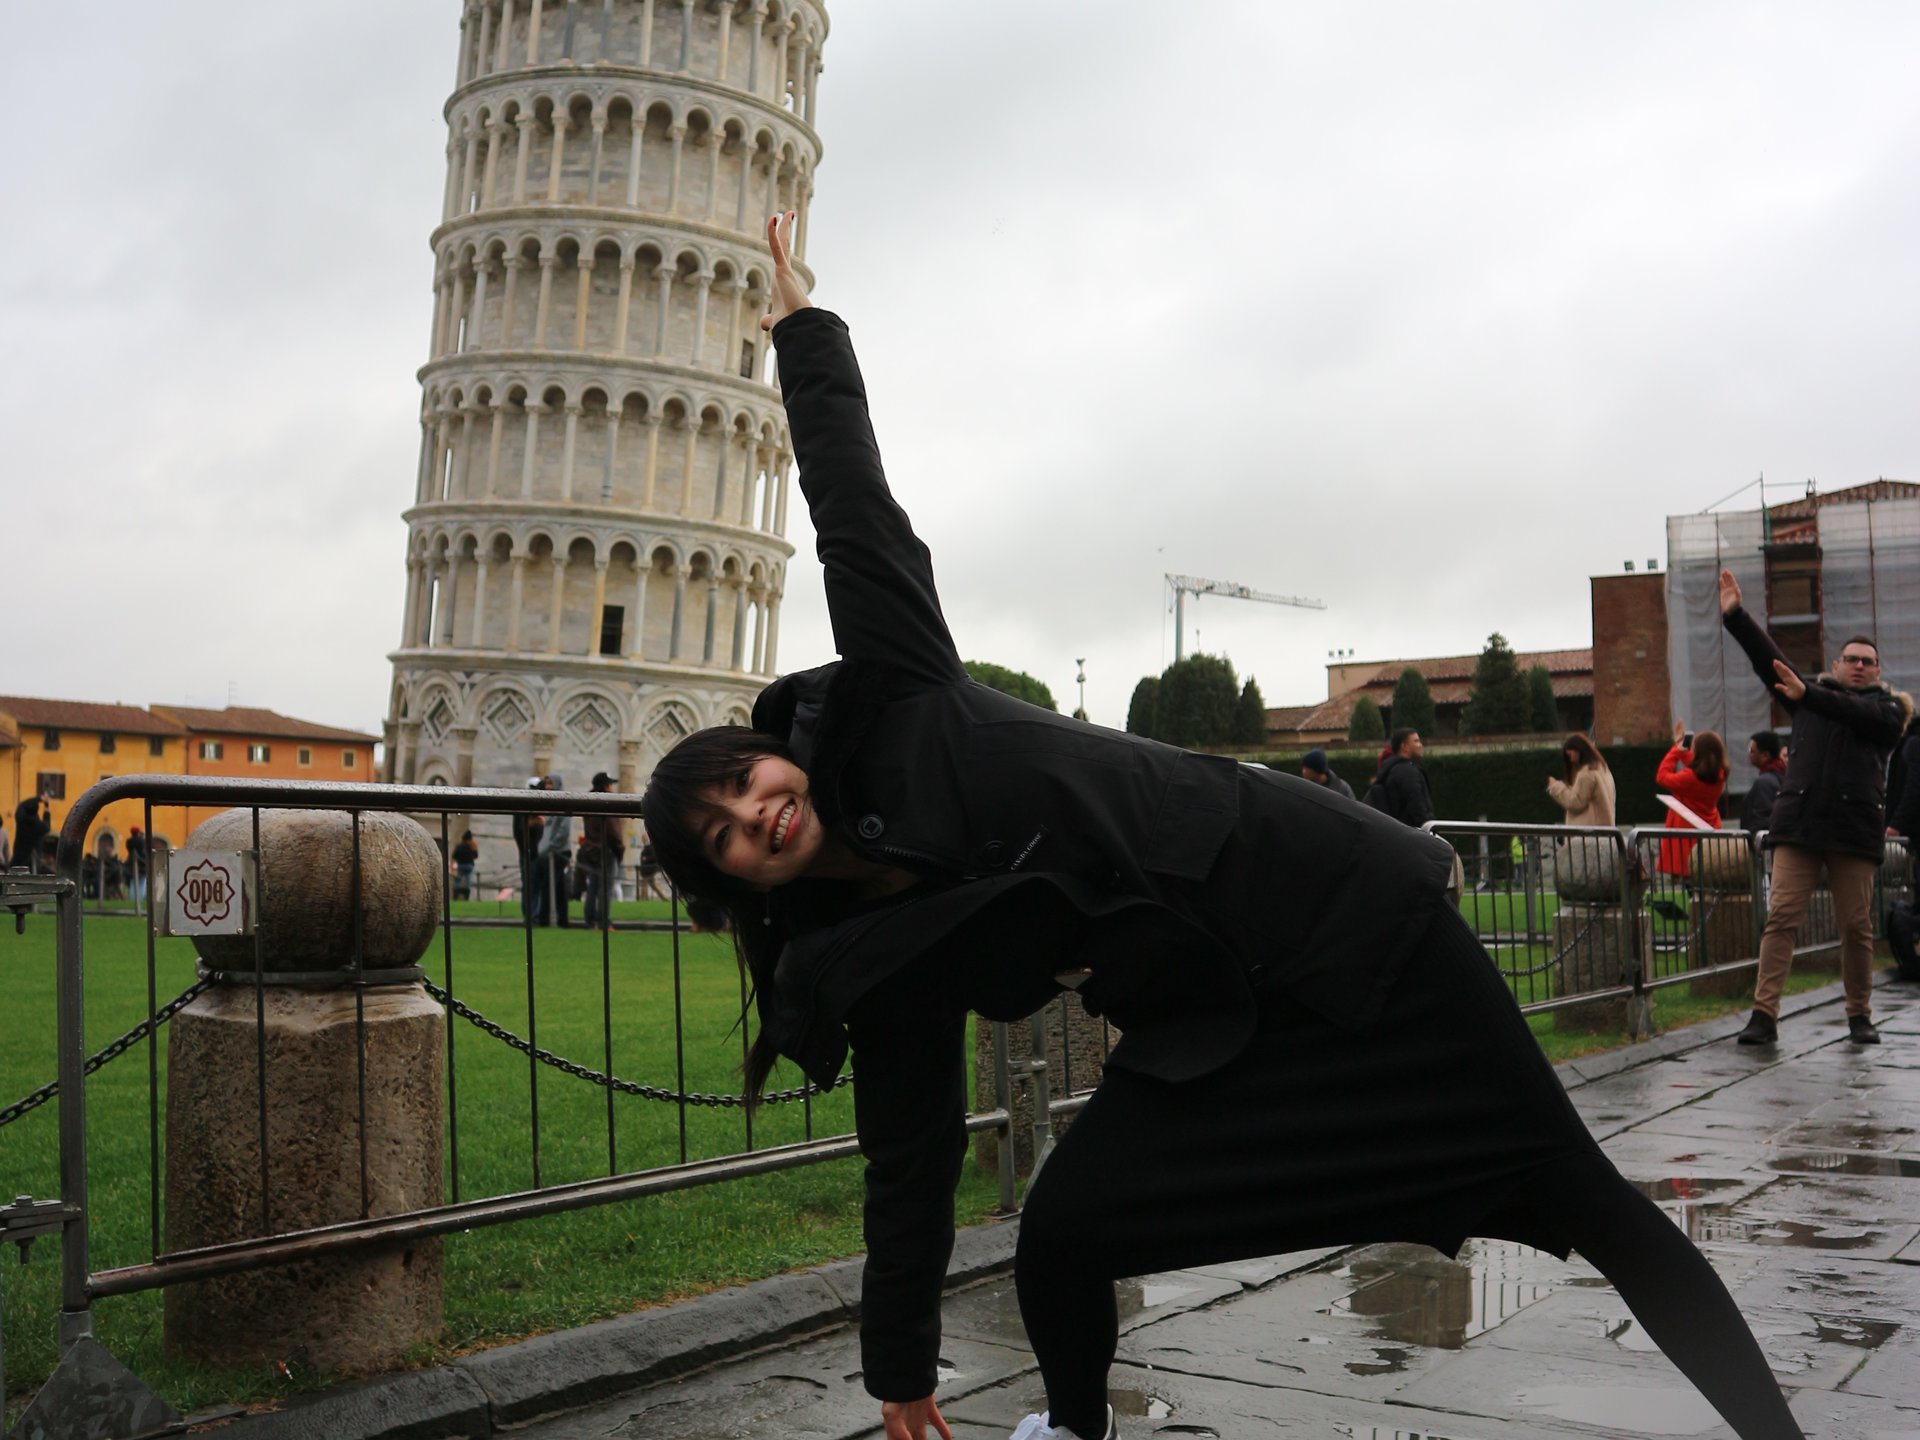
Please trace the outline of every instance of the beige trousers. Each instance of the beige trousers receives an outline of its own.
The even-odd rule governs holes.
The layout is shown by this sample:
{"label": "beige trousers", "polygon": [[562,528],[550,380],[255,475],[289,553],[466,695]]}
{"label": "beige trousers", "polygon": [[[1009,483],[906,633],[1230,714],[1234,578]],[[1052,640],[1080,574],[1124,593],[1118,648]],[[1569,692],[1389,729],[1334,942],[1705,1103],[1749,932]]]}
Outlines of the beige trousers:
{"label": "beige trousers", "polygon": [[1754,1008],[1777,1019],[1783,987],[1791,967],[1797,933],[1823,862],[1828,871],[1842,947],[1842,972],[1847,1016],[1870,1014],[1873,949],[1871,904],[1877,863],[1865,858],[1781,844],[1774,846],[1768,916],[1760,942]]}

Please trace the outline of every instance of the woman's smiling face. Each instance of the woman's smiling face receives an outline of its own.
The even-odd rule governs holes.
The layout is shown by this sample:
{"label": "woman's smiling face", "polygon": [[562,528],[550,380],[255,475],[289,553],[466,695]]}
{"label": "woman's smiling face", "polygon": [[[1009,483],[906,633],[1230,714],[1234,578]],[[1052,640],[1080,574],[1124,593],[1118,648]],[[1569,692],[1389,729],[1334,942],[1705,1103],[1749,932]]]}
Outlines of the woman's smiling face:
{"label": "woman's smiling face", "polygon": [[715,868],[758,889],[769,889],[803,877],[819,857],[825,836],[810,803],[806,773],[786,759],[763,756],[745,763],[736,777],[708,791],[704,797],[709,810],[702,833],[703,851]]}

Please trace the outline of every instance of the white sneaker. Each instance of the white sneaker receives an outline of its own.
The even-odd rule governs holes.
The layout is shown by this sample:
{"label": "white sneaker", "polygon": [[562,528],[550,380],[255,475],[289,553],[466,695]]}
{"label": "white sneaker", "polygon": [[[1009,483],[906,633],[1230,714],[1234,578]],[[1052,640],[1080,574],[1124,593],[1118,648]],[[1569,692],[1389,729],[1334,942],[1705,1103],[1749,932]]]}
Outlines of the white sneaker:
{"label": "white sneaker", "polygon": [[[1083,1440],[1076,1433],[1064,1427],[1056,1428],[1049,1425],[1045,1414],[1028,1414],[1013,1433],[1009,1440]],[[1108,1406],[1106,1431],[1098,1440],[1118,1440],[1117,1426],[1112,1406]],[[1095,1440],[1094,1436],[1085,1440]]]}

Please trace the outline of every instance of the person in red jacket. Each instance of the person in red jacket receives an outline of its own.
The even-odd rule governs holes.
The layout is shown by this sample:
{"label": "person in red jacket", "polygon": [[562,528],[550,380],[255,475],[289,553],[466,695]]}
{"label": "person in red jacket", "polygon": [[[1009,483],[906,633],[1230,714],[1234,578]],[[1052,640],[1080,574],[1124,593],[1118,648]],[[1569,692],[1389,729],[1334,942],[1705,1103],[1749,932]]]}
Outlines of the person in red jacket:
{"label": "person in red jacket", "polygon": [[[1705,821],[1717,824],[1719,802],[1727,782],[1727,758],[1723,740],[1711,730],[1694,736],[1691,751],[1686,746],[1684,721],[1675,721],[1673,745],[1661,763],[1655,778],[1656,785]],[[1663,839],[1657,869],[1665,875],[1687,876],[1695,839]],[[1665,822],[1668,829],[1700,833],[1676,812],[1669,810]]]}

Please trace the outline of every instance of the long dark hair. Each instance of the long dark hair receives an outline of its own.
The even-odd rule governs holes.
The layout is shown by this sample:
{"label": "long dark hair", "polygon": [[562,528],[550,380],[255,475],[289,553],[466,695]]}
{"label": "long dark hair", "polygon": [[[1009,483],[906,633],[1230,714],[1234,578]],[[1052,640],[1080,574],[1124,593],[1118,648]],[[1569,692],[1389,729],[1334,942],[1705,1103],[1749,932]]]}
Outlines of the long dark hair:
{"label": "long dark hair", "polygon": [[[758,760],[769,757],[792,761],[789,747],[779,738],[740,726],[719,726],[698,731],[685,738],[657,762],[640,803],[654,857],[683,899],[707,901],[726,910],[738,962],[756,997],[772,994],[772,972],[780,944],[769,922],[772,912],[769,895],[718,869],[705,854],[702,831],[711,793]],[[743,1065],[744,1091],[752,1108],[780,1056],[764,1025],[754,1036]]]}
{"label": "long dark hair", "polygon": [[1566,780],[1571,783],[1580,769],[1590,767],[1607,770],[1607,764],[1591,738],[1584,732],[1572,732],[1567,735],[1562,744],[1563,755],[1570,752],[1576,757],[1566,762]]}
{"label": "long dark hair", "polygon": [[1689,760],[1689,767],[1698,778],[1709,784],[1720,783],[1727,773],[1727,757],[1724,742],[1716,732],[1706,731],[1695,734]]}

